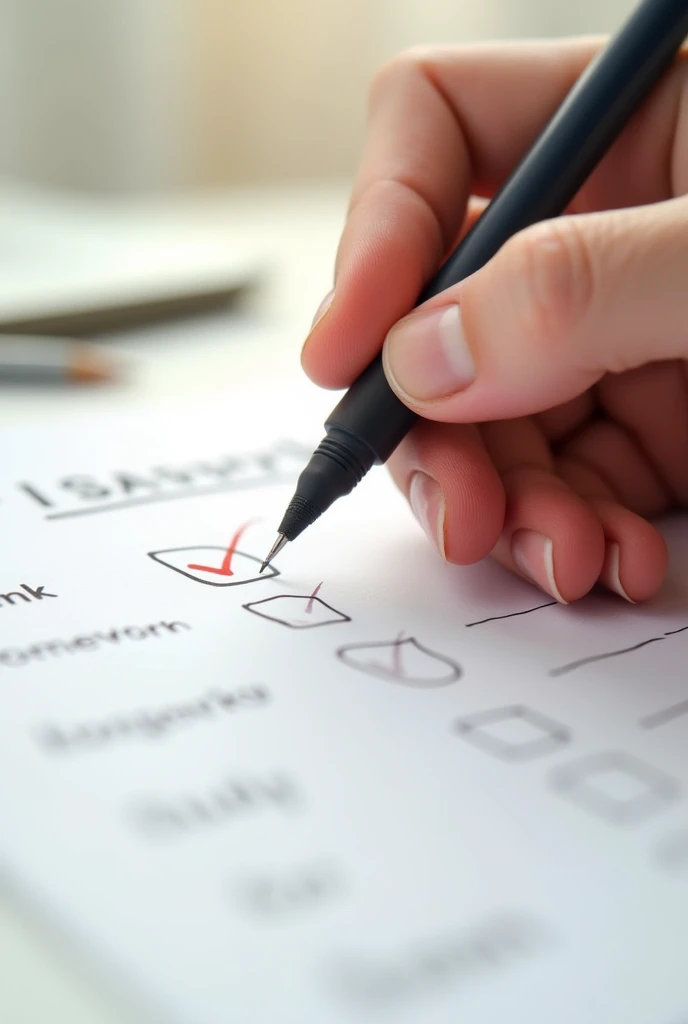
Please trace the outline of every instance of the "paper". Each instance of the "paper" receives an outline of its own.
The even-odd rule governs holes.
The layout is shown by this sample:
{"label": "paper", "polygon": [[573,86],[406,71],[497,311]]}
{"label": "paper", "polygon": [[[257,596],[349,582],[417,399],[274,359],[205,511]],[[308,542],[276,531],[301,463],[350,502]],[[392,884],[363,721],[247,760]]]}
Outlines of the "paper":
{"label": "paper", "polygon": [[688,1018],[688,760],[688,530],[683,519],[666,523],[672,554],[671,578],[657,600],[634,608],[604,593],[563,608],[490,562],[464,569],[442,565],[381,468],[277,559],[274,574],[257,572],[326,410],[266,393],[255,404],[231,394],[223,405],[127,419],[4,431],[0,503],[3,543],[0,594],[0,855],[8,878],[124,988],[145,1003],[154,1019],[190,1024],[338,1024],[380,1020],[414,1024],[529,1022],[573,1024],[680,1024]]}

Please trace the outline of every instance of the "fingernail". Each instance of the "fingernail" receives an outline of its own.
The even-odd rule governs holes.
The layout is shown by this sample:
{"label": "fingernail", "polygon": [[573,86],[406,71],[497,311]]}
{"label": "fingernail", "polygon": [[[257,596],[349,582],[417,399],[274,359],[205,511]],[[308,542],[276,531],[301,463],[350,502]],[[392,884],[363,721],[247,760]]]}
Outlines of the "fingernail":
{"label": "fingernail", "polygon": [[552,540],[534,530],[522,529],[515,532],[511,540],[511,552],[513,560],[521,573],[562,604],[568,603],[561,594],[556,581],[553,554],[553,544]]}
{"label": "fingernail", "polygon": [[321,302],[317,309],[311,324],[311,332],[322,318],[329,308],[332,302],[334,295],[334,289],[332,289]]}
{"label": "fingernail", "polygon": [[600,576],[600,581],[610,589],[632,604],[636,603],[628,594],[621,583],[619,570],[620,566],[620,548],[618,543],[611,542],[606,544],[605,558]]}
{"label": "fingernail", "polygon": [[385,370],[392,386],[411,399],[422,401],[450,395],[469,386],[475,378],[475,366],[463,332],[461,312],[457,303],[428,312],[412,314],[395,325],[387,335],[383,352]]}
{"label": "fingernail", "polygon": [[414,513],[432,544],[441,556],[445,559],[444,529],[445,525],[445,503],[441,488],[437,481],[424,472],[417,471],[411,479],[409,491],[409,500]]}

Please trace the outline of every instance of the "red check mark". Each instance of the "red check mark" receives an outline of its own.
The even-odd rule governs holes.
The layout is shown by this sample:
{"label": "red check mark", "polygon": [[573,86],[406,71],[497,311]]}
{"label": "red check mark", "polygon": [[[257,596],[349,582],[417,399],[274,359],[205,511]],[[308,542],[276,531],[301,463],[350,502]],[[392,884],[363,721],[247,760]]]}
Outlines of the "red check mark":
{"label": "red check mark", "polygon": [[401,631],[395,640],[389,645],[391,648],[391,666],[377,661],[370,662],[372,665],[399,679],[405,678],[405,672],[402,659],[402,646],[404,642],[403,637],[405,631]]}
{"label": "red check mark", "polygon": [[220,568],[196,564],[190,564],[186,567],[192,570],[201,571],[229,577],[234,574],[231,566],[232,560],[238,543],[245,530],[255,521],[251,521],[241,525],[234,535],[227,549]]}
{"label": "red check mark", "polygon": [[320,589],[322,588],[323,582],[320,582],[312,593],[308,599],[305,610],[306,614],[312,614],[313,610],[314,602]]}

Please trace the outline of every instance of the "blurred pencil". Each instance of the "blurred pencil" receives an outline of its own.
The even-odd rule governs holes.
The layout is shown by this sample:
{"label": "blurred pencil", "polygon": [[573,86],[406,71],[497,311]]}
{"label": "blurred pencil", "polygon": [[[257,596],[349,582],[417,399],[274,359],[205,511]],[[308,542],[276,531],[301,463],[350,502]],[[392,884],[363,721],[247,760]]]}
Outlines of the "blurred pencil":
{"label": "blurred pencil", "polygon": [[115,368],[96,347],[60,337],[42,336],[0,335],[0,382],[48,384],[55,383],[96,383],[111,380],[116,374]]}

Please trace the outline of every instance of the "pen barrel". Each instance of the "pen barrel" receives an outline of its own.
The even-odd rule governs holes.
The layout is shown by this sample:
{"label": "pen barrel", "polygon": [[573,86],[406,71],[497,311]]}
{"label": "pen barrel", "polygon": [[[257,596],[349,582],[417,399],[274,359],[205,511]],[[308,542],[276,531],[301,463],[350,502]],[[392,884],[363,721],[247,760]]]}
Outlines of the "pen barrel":
{"label": "pen barrel", "polygon": [[514,234],[535,223],[561,214],[670,64],[688,33],[688,2],[684,0],[644,0],[609,44],[590,64],[523,159],[502,186],[480,218],[425,288],[418,301],[422,302],[478,271]]}
{"label": "pen barrel", "polygon": [[342,431],[345,443],[354,443],[366,446],[372,455],[372,464],[385,462],[401,441],[417,418],[397,397],[387,384],[379,355],[366,369],[342,398],[324,424],[330,436],[335,429]]}
{"label": "pen barrel", "polygon": [[[672,61],[688,32],[688,0],[644,0],[605,49],[592,61],[525,156],[500,189],[480,218],[421,293],[419,304],[463,280],[483,267],[511,236],[530,225],[561,214]],[[346,393],[328,418],[326,429],[340,428],[372,449],[377,463],[385,462],[417,419],[388,387],[379,355]]]}

